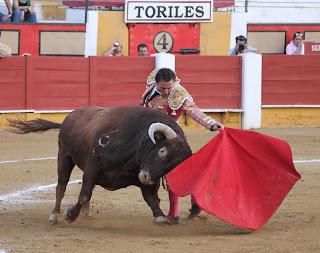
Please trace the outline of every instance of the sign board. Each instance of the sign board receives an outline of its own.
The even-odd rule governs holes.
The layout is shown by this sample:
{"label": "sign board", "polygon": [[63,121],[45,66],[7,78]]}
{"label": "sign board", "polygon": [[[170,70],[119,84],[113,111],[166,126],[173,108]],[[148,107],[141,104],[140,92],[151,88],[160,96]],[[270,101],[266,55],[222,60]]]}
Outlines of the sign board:
{"label": "sign board", "polygon": [[129,32],[129,56],[137,56],[137,48],[140,43],[145,43],[148,47],[148,51],[149,55],[160,52],[165,52],[175,54],[179,54],[181,49],[196,49],[200,48],[200,24],[195,24],[191,25],[186,23],[178,24],[154,24],[151,23],[147,24],[137,24],[128,26]]}
{"label": "sign board", "polygon": [[304,42],[304,49],[305,55],[308,55],[313,54],[320,55],[320,42]]}
{"label": "sign board", "polygon": [[165,31],[161,31],[155,35],[153,42],[153,46],[156,52],[158,53],[162,52],[167,53],[172,49],[174,42],[172,35],[169,32]]}
{"label": "sign board", "polygon": [[152,0],[148,1],[140,0],[141,1],[133,0],[126,0],[125,5],[125,22],[128,23],[193,23],[208,22],[212,22],[213,16],[213,0],[198,0],[193,1],[169,0],[160,1],[158,0]]}

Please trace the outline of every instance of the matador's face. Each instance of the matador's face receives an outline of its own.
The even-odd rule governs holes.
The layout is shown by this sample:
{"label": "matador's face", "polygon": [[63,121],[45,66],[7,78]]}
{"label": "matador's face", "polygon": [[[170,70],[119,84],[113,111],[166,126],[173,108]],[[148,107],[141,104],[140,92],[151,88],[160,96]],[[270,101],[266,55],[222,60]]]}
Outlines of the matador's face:
{"label": "matador's face", "polygon": [[157,90],[160,94],[162,98],[168,98],[169,95],[174,85],[174,80],[167,81],[169,82],[163,81],[162,80],[157,83]]}

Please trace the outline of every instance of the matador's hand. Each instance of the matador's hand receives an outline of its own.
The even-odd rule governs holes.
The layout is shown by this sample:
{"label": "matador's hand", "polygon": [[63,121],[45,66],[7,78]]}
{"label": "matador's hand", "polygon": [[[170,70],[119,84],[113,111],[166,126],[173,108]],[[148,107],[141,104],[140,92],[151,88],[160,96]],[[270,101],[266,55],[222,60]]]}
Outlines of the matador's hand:
{"label": "matador's hand", "polygon": [[212,126],[211,125],[210,131],[214,131],[219,130],[219,131],[224,129],[224,125],[221,123],[217,121],[215,121]]}

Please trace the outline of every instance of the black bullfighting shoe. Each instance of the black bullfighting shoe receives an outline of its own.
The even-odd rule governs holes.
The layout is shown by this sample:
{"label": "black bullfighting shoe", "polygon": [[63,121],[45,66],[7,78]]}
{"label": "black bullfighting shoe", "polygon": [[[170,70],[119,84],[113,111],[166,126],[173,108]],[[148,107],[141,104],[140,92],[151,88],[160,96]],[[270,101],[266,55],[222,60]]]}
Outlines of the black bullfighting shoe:
{"label": "black bullfighting shoe", "polygon": [[189,209],[190,213],[188,217],[190,219],[194,218],[198,216],[199,216],[200,212],[201,212],[201,208],[196,204],[192,204],[191,209]]}
{"label": "black bullfighting shoe", "polygon": [[174,217],[168,216],[167,217],[172,225],[178,225],[180,223],[180,219],[179,216]]}

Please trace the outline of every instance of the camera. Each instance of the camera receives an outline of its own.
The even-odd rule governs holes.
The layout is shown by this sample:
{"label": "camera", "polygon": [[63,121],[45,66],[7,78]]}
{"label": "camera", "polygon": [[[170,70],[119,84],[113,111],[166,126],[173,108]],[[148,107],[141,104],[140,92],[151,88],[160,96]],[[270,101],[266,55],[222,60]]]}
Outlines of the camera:
{"label": "camera", "polygon": [[120,43],[119,42],[115,42],[114,45],[114,47],[119,47],[120,45]]}
{"label": "camera", "polygon": [[241,53],[247,48],[246,44],[241,44],[240,43],[238,52]]}

